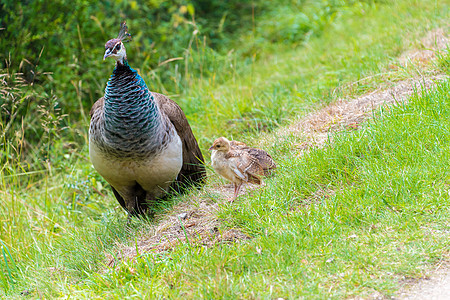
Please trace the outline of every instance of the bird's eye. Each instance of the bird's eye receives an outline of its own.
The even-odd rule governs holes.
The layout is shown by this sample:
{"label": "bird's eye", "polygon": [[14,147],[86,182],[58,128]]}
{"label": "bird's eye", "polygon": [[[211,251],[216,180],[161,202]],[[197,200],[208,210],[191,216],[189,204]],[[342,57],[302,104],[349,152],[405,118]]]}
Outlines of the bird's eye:
{"label": "bird's eye", "polygon": [[121,46],[119,43],[118,46],[117,44],[115,48],[118,52],[120,50]]}

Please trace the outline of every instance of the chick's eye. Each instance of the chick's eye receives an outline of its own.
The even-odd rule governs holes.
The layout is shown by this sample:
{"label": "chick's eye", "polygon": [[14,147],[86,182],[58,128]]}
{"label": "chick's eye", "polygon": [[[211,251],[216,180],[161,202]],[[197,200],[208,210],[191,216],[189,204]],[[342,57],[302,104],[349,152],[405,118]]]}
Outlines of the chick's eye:
{"label": "chick's eye", "polygon": [[119,43],[118,46],[117,44],[115,48],[118,52],[120,50],[121,46]]}

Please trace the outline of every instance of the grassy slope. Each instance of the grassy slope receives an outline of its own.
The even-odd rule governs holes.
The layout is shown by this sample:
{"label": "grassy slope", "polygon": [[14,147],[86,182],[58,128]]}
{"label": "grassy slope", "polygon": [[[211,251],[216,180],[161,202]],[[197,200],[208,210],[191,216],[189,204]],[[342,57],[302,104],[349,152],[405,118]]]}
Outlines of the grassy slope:
{"label": "grassy slope", "polygon": [[[84,295],[95,295],[123,297],[130,295],[148,296],[156,294],[169,297],[245,298],[259,297],[276,298],[294,298],[299,295],[321,299],[328,297],[368,296],[376,291],[386,296],[391,295],[398,286],[398,279],[420,276],[423,269],[448,255],[449,202],[448,183],[450,171],[449,161],[450,99],[448,95],[450,82],[446,81],[423,97],[412,96],[410,104],[382,111],[383,116],[363,127],[361,131],[344,133],[329,147],[311,152],[303,157],[292,156],[292,140],[286,140],[285,153],[279,155],[280,167],[276,177],[268,181],[267,187],[244,197],[234,204],[222,207],[220,217],[229,226],[237,226],[255,238],[244,244],[225,244],[212,248],[183,244],[171,252],[142,254],[133,262],[127,261],[120,264],[116,269],[93,275],[75,288]],[[322,195],[312,197],[318,190],[325,190]]]}
{"label": "grassy slope", "polygon": [[[387,295],[395,289],[397,277],[417,275],[421,267],[440,258],[448,250],[444,238],[448,215],[448,145],[448,82],[436,92],[422,98],[415,97],[410,105],[385,112],[384,116],[357,133],[345,133],[330,147],[297,158],[290,139],[277,146],[278,173],[262,191],[242,198],[235,205],[221,207],[220,218],[229,226],[238,226],[255,238],[248,243],[224,245],[209,249],[185,244],[167,253],[141,255],[136,262],[124,262],[118,268],[97,273],[106,252],[118,241],[125,241],[136,232],[123,230],[124,214],[113,210],[116,203],[91,191],[93,186],[105,193],[102,182],[86,161],[86,151],[68,154],[61,170],[49,170],[43,180],[34,182],[31,176],[20,176],[20,170],[9,170],[10,177],[2,176],[2,195],[5,205],[0,207],[2,250],[0,285],[6,295],[14,296],[24,289],[32,289],[34,295],[67,294],[80,297],[140,295],[191,296],[247,298],[252,297],[335,296],[367,294],[375,289]],[[331,92],[341,85],[370,75],[382,73],[386,65],[403,50],[405,38],[413,38],[439,23],[439,19],[445,17],[445,9],[433,7],[435,1],[417,1],[412,5],[407,1],[395,5],[395,9],[383,7],[347,12],[320,38],[311,40],[304,48],[288,49],[281,47],[263,55],[257,62],[231,71],[232,76],[216,74],[223,83],[216,84],[210,79],[192,79],[189,102],[182,102],[204,147],[218,135],[251,136],[256,132],[239,132],[250,121],[262,127],[276,124],[318,103],[325,103],[337,96]],[[383,78],[401,78],[415,72],[413,68],[378,76],[348,93],[360,93],[372,88]],[[301,201],[314,194],[319,189],[333,192],[306,206]]]}
{"label": "grassy slope", "polygon": [[[387,70],[386,65],[400,55],[422,31],[435,26],[435,22],[444,16],[446,11],[441,3],[435,8],[434,3],[417,1],[413,3],[405,1],[397,1],[390,9],[382,5],[376,6],[361,5],[339,12],[336,16],[337,21],[331,23],[320,38],[313,38],[303,45],[291,47],[282,44],[268,45],[269,49],[263,50],[259,47],[256,57],[245,59],[246,64],[236,61],[232,55],[225,62],[207,61],[215,70],[207,80],[200,78],[192,78],[190,82],[191,88],[185,97],[178,99],[194,124],[194,132],[203,132],[199,138],[203,148],[207,148],[218,134],[228,136],[238,136],[243,133],[248,136],[284,123],[294,116],[305,113],[317,107],[317,103],[326,103],[342,95],[337,87],[370,76],[375,76],[369,81],[363,81],[346,92],[359,94],[377,87],[378,83],[387,80],[399,80],[415,73],[414,69],[406,69],[392,74]],[[245,45],[252,42],[251,36],[237,40],[238,45]]]}

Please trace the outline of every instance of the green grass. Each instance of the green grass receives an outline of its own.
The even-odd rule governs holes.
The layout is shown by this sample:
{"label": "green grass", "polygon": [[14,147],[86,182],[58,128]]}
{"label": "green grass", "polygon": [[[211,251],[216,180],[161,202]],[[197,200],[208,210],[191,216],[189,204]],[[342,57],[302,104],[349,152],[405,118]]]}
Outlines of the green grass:
{"label": "green grass", "polygon": [[[282,140],[289,152],[278,155],[280,167],[276,176],[268,180],[265,188],[239,199],[235,204],[221,207],[219,217],[227,226],[240,228],[254,239],[244,243],[223,244],[210,248],[185,243],[169,252],[157,253],[142,253],[133,261],[123,261],[118,267],[90,275],[83,282],[63,292],[85,297],[123,297],[134,295],[139,297],[162,296],[172,298],[186,297],[195,298],[295,298],[301,295],[310,298],[342,298],[352,296],[368,296],[376,292],[390,297],[404,278],[420,276],[427,266],[445,258],[449,251],[448,236],[450,211],[449,192],[450,168],[448,164],[450,149],[450,99],[448,95],[450,84],[448,80],[423,96],[413,96],[408,104],[378,112],[379,117],[365,125],[361,131],[343,133],[328,147],[300,156],[292,156],[295,138]],[[320,196],[312,197],[319,190],[324,191]]]}
{"label": "green grass", "polygon": [[[269,179],[265,188],[240,198],[234,205],[221,205],[218,217],[223,228],[237,227],[252,237],[250,241],[219,245],[209,248],[186,243],[164,253],[141,253],[136,259],[123,261],[115,268],[105,267],[107,254],[116,255],[115,245],[120,242],[133,245],[135,236],[141,236],[149,224],[138,220],[133,228],[125,230],[126,217],[106,185],[90,164],[85,144],[71,144],[71,139],[86,141],[86,128],[76,127],[83,117],[72,115],[73,127],[57,130],[59,116],[50,100],[47,113],[41,112],[48,132],[38,147],[21,147],[25,138],[18,132],[14,143],[3,139],[0,191],[2,202],[0,206],[0,296],[17,298],[22,291],[29,290],[32,297],[116,298],[200,298],[298,298],[338,298],[369,295],[376,291],[386,296],[392,295],[404,277],[419,277],[432,264],[448,255],[449,200],[449,80],[422,97],[413,96],[409,104],[379,111],[376,118],[358,131],[340,133],[332,144],[299,157],[294,144],[301,142],[301,137],[293,136],[277,140],[268,150],[274,153],[279,166],[276,176]],[[396,4],[363,4],[338,13],[335,20],[321,35],[295,45],[273,45],[267,49],[260,48],[255,58],[244,56],[223,56],[205,51],[191,54],[192,65],[202,59],[213,70],[202,78],[193,77],[188,80],[188,88],[180,87],[181,96],[174,98],[183,106],[203,150],[219,135],[255,140],[260,132],[272,130],[297,115],[302,115],[343,95],[357,95],[374,89],[385,80],[394,81],[417,75],[415,66],[387,71],[396,58],[428,30],[442,24],[448,16],[448,6],[434,1],[396,1]],[[448,54],[442,53],[433,69],[448,72]],[[251,36],[242,35],[235,45],[251,40]],[[155,78],[150,74],[143,74],[149,84]],[[366,77],[350,88],[341,87]],[[30,155],[40,164],[31,165]],[[433,70],[422,70],[425,75]]]}

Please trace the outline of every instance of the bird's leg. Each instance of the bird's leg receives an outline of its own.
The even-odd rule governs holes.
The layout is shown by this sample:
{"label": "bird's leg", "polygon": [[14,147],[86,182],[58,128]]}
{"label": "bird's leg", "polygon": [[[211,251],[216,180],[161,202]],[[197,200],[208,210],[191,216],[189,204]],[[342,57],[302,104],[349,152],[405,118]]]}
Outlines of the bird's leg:
{"label": "bird's leg", "polygon": [[242,182],[241,182],[238,184],[234,183],[234,194],[233,198],[229,200],[230,203],[234,202],[235,198],[236,199],[240,189],[242,185]]}
{"label": "bird's leg", "polygon": [[236,194],[235,192],[235,197],[237,197],[241,188],[243,184],[242,180],[237,187]]}
{"label": "bird's leg", "polygon": [[127,208],[128,214],[127,221],[127,225],[130,225],[131,221],[131,219],[132,215],[136,213],[137,201],[137,195],[136,197],[132,197],[132,200],[127,202]]}

